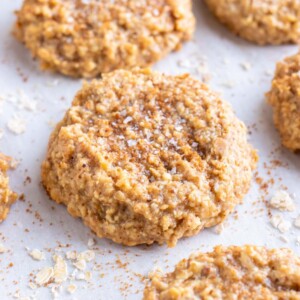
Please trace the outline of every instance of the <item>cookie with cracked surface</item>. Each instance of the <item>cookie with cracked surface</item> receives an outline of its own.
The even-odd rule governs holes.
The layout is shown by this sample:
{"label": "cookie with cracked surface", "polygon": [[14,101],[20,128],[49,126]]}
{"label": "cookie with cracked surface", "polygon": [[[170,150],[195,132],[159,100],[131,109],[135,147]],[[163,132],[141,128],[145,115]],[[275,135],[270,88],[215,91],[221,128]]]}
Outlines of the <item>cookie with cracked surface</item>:
{"label": "cookie with cracked surface", "polygon": [[278,63],[272,83],[271,91],[267,93],[267,100],[273,108],[273,117],[274,123],[280,134],[283,145],[293,151],[300,151],[300,79],[299,75],[300,69],[300,52]]}
{"label": "cookie with cracked surface", "polygon": [[212,13],[235,34],[247,40],[261,45],[272,44],[276,45],[290,43],[298,43],[300,39],[300,4],[298,0],[220,0],[205,0]]}
{"label": "cookie with cracked surface", "polygon": [[47,156],[42,167],[42,177],[43,183],[51,198],[59,203],[64,203],[72,215],[79,217],[100,237],[106,237],[124,245],[150,244],[154,242],[163,243],[174,246],[181,237],[194,235],[204,228],[215,225],[223,221],[226,217],[242,199],[249,188],[253,170],[256,166],[257,154],[247,142],[247,131],[245,125],[237,119],[229,105],[223,101],[205,85],[187,75],[169,76],[147,70],[136,69],[132,71],[121,70],[105,74],[101,80],[87,84],[79,91],[64,118],[57,126],[50,139]]}
{"label": "cookie with cracked surface", "polygon": [[159,60],[170,52],[179,49],[183,42],[191,39],[196,24],[192,13],[191,0],[105,0],[91,0],[87,1],[79,0],[25,0],[22,7],[17,13],[17,20],[14,32],[16,37],[31,51],[32,55],[40,61],[41,68],[58,72],[68,76],[92,78],[98,76],[102,73],[118,69],[125,69],[149,66]]}
{"label": "cookie with cracked surface", "polygon": [[9,180],[6,173],[7,171],[10,167],[10,163],[11,159],[8,157],[0,153],[0,223],[5,220],[9,211],[11,205],[16,201],[17,197],[16,193],[12,192],[9,188]]}
{"label": "cookie with cracked surface", "polygon": [[164,275],[158,272],[151,275],[151,283],[146,288],[144,294],[144,300],[155,300],[162,299],[166,300],[203,299],[255,299],[259,300],[272,299],[300,299],[300,259],[290,249],[268,249],[264,247],[252,246],[232,246],[228,247],[220,246],[215,247],[213,251],[209,253],[202,253],[194,254],[188,259],[182,260],[175,268],[174,272]]}

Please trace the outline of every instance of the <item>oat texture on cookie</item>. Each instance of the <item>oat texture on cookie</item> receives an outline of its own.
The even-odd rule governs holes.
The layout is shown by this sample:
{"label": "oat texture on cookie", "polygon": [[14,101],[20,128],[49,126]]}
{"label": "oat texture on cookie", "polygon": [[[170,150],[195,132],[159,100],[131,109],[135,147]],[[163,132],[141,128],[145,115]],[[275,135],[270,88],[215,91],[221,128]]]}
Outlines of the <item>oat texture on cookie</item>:
{"label": "oat texture on cookie", "polygon": [[71,107],[51,135],[46,158],[42,166],[42,181],[51,198],[59,203],[64,203],[72,215],[79,217],[100,237],[106,237],[124,245],[150,244],[154,242],[163,243],[174,246],[179,238],[194,235],[204,228],[215,225],[223,221],[226,217],[242,199],[249,188],[253,170],[256,166],[257,154],[247,142],[247,131],[245,125],[236,118],[230,106],[207,88],[207,86],[187,75],[169,76],[146,69],[129,71],[121,70],[103,75],[102,79],[83,86],[76,96]]}
{"label": "oat texture on cookie", "polygon": [[273,108],[273,118],[275,125],[279,132],[281,137],[282,143],[284,146],[293,151],[300,151],[300,79],[299,75],[300,69],[300,54],[298,53],[278,63],[272,83],[271,91],[267,95],[267,100]]}
{"label": "oat texture on cookie", "polygon": [[116,69],[128,69],[136,66],[143,67],[151,65],[169,53],[180,48],[183,42],[192,38],[195,22],[191,6],[191,0],[95,0],[24,0],[22,7],[17,13],[17,20],[14,31],[15,35],[31,52],[33,56],[39,60],[42,69],[55,71],[70,76],[91,78]]}
{"label": "oat texture on cookie", "polygon": [[0,153],[0,223],[5,220],[9,211],[11,205],[16,201],[17,197],[16,193],[12,192],[9,187],[9,180],[6,173],[7,171],[10,167],[11,159],[8,157]]}
{"label": "oat texture on cookie", "polygon": [[209,8],[216,17],[234,33],[247,40],[261,45],[274,44],[298,43],[300,36],[300,4],[298,0],[214,0],[205,0]]}
{"label": "oat texture on cookie", "polygon": [[188,259],[184,259],[177,265],[172,273],[164,275],[159,272],[154,272],[151,276],[151,282],[146,288],[144,294],[144,300],[155,300],[162,299],[166,300],[193,299],[255,299],[259,300],[272,299],[300,299],[300,258],[295,255],[291,250],[285,249],[268,249],[263,247],[251,246],[232,246],[228,247],[220,246],[216,246],[212,252],[194,254]]}

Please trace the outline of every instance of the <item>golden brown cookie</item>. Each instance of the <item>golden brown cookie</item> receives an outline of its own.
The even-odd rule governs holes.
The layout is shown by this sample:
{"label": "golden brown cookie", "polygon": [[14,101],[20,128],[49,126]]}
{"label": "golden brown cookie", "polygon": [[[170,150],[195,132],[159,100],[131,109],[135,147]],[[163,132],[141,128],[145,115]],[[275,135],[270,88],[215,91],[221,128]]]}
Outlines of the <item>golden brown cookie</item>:
{"label": "golden brown cookie", "polygon": [[256,43],[260,45],[271,44],[278,45],[276,44],[295,43],[299,42],[300,36],[300,4],[298,0],[215,0],[205,0],[209,8],[215,16],[233,32],[239,36],[249,41]]}
{"label": "golden brown cookie", "polygon": [[127,69],[137,66],[141,67],[151,65],[169,53],[180,48],[183,42],[192,38],[195,22],[191,6],[191,0],[96,0],[24,0],[23,6],[17,13],[17,22],[15,26],[15,35],[31,52],[40,62],[41,68],[58,72],[70,76],[91,78],[116,69]]}
{"label": "golden brown cookie", "polygon": [[104,74],[102,80],[86,84],[76,96],[71,107],[53,132],[50,139],[47,156],[42,167],[42,177],[43,183],[51,198],[59,203],[64,203],[72,215],[79,217],[100,237],[106,237],[124,245],[150,244],[154,242],[165,243],[173,247],[179,238],[194,235],[204,228],[221,223],[242,199],[249,188],[253,170],[256,166],[257,154],[247,142],[247,131],[245,125],[237,119],[229,105],[223,101],[205,85],[187,75],[169,76],[154,72],[136,69],[132,71],[122,70]]}
{"label": "golden brown cookie", "polygon": [[212,252],[208,253],[200,253],[192,255],[189,259],[185,259],[180,262],[172,273],[164,275],[158,272],[151,275],[151,283],[146,288],[144,294],[144,300],[176,300],[201,299],[205,300],[238,299],[253,299],[257,300],[286,299],[295,300],[300,299],[300,258],[295,255],[291,250],[285,249],[267,249],[263,247],[251,246],[232,246],[228,247],[216,246]]}
{"label": "golden brown cookie", "polygon": [[300,79],[299,75],[300,69],[300,53],[287,58],[283,61],[278,63],[273,81],[272,82],[272,87],[269,93],[267,93],[267,99],[273,108],[273,117],[275,125],[281,135],[282,143],[283,145],[293,151],[297,151],[300,150]]}
{"label": "golden brown cookie", "polygon": [[0,223],[5,220],[9,211],[11,205],[16,201],[17,197],[16,193],[10,191],[9,186],[9,180],[6,173],[10,166],[10,161],[12,160],[8,157],[0,153]]}

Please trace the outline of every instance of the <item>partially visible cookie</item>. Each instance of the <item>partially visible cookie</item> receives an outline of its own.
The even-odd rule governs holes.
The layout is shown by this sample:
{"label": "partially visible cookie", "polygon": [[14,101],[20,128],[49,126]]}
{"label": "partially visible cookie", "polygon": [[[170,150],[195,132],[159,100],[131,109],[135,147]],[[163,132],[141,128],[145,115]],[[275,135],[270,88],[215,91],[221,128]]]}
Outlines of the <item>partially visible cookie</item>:
{"label": "partially visible cookie", "polygon": [[273,106],[273,117],[275,125],[281,135],[282,143],[283,145],[293,151],[300,151],[300,78],[299,74],[300,70],[300,53],[287,58],[281,62],[278,63],[270,92],[267,93],[267,101]]}
{"label": "partially visible cookie", "polygon": [[31,52],[40,62],[41,68],[58,72],[70,76],[91,78],[116,69],[126,69],[138,66],[142,67],[151,65],[169,53],[180,48],[183,42],[192,38],[195,22],[192,10],[191,0],[96,0],[24,0],[23,6],[17,13],[17,20],[14,31],[16,36]]}
{"label": "partially visible cookie", "polygon": [[165,275],[158,272],[152,274],[150,285],[146,287],[144,294],[144,300],[176,300],[201,299],[205,300],[214,299],[253,299],[257,300],[276,299],[300,299],[300,258],[295,255],[291,250],[285,249],[268,249],[264,247],[250,246],[232,246],[228,247],[216,246],[212,252],[208,253],[200,253],[192,255],[189,259],[184,259],[178,264],[173,272]]}
{"label": "partially visible cookie", "polygon": [[300,2],[297,0],[235,0],[205,0],[209,8],[216,17],[234,33],[243,38],[249,41],[256,43],[260,45],[271,44],[278,45],[276,44],[295,43],[299,42],[300,36]]}
{"label": "partially visible cookie", "polygon": [[9,211],[11,205],[16,201],[17,197],[16,193],[12,192],[9,188],[9,180],[6,173],[7,171],[10,167],[10,158],[0,153],[0,223],[5,220]]}
{"label": "partially visible cookie", "polygon": [[247,141],[247,128],[234,114],[231,107],[205,85],[187,75],[169,76],[148,70],[135,70],[131,71],[121,70],[104,74],[101,80],[86,84],[76,96],[71,107],[66,113],[64,118],[57,126],[50,138],[47,155],[42,167],[42,181],[51,198],[59,203],[64,203],[72,215],[80,218],[100,237],[106,237],[123,244],[132,246],[139,244],[166,243],[173,247],[180,238],[194,235],[204,228],[213,226],[223,221],[242,200],[249,188],[253,170],[256,166],[257,153]]}

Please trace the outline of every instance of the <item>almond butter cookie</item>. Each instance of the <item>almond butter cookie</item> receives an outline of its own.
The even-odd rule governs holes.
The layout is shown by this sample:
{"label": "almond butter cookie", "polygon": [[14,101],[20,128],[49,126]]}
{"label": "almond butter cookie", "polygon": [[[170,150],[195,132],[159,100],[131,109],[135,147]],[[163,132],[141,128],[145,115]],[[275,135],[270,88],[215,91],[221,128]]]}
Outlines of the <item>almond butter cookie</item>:
{"label": "almond butter cookie", "polygon": [[151,65],[174,50],[178,50],[182,43],[192,38],[195,25],[195,20],[192,13],[191,0],[87,0],[25,0],[22,7],[17,13],[17,20],[14,31],[15,35],[31,52],[33,56],[39,60],[42,69],[55,71],[69,76],[90,78],[98,76],[102,73],[118,69],[125,69],[135,67],[142,67]]}
{"label": "almond butter cookie", "polygon": [[64,203],[72,215],[80,218],[100,237],[107,237],[116,242],[131,246],[139,244],[166,243],[170,246],[174,246],[179,238],[194,235],[204,228],[213,226],[223,221],[226,217],[242,199],[249,188],[253,170],[256,166],[257,154],[247,142],[247,131],[245,125],[237,119],[229,105],[223,101],[205,85],[187,75],[169,76],[147,70],[136,69],[132,71],[121,70],[103,75],[102,80],[86,83],[76,96],[71,107],[51,135],[46,159],[42,166],[42,181],[51,198],[59,203]]}
{"label": "almond butter cookie", "polygon": [[11,159],[8,157],[0,153],[0,223],[5,220],[9,211],[11,205],[16,201],[17,197],[16,193],[10,191],[9,186],[9,180],[6,173],[7,171],[10,167],[10,163]]}
{"label": "almond butter cookie", "polygon": [[214,299],[253,299],[257,300],[276,299],[300,299],[300,258],[295,255],[291,250],[285,249],[267,249],[263,247],[251,246],[232,246],[228,247],[216,246],[212,252],[208,253],[200,253],[192,255],[189,259],[184,259],[178,264],[173,272],[165,275],[158,272],[151,275],[151,284],[145,289],[144,296],[144,300],[174,300],[201,299],[205,300]]}
{"label": "almond butter cookie", "polygon": [[272,83],[272,87],[269,93],[267,93],[267,101],[273,106],[273,117],[275,125],[281,135],[282,143],[284,146],[293,151],[300,151],[300,78],[299,74],[300,70],[300,53],[287,58],[283,61],[278,63]]}
{"label": "almond butter cookie", "polygon": [[239,36],[247,40],[261,45],[270,44],[298,43],[300,36],[300,4],[298,0],[213,0],[205,0],[209,8],[217,18],[233,32]]}

